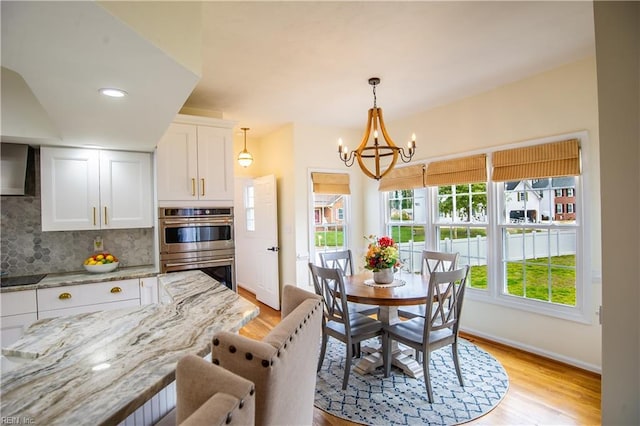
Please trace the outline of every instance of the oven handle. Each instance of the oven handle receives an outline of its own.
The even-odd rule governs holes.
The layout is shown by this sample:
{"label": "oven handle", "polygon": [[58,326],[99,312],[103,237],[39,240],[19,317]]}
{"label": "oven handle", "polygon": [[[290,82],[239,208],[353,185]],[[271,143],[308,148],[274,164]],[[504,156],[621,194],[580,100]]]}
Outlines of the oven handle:
{"label": "oven handle", "polygon": [[223,259],[219,259],[203,261],[186,262],[172,263],[167,263],[164,265],[168,268],[184,266],[193,266],[195,265],[207,263],[207,264],[214,263],[227,263],[233,261],[233,258],[225,258]]}
{"label": "oven handle", "polygon": [[232,224],[234,220],[230,219],[219,219],[215,220],[209,219],[185,219],[187,220],[175,221],[163,221],[163,225],[184,225],[182,226],[197,224],[215,224],[213,225],[222,224]]}

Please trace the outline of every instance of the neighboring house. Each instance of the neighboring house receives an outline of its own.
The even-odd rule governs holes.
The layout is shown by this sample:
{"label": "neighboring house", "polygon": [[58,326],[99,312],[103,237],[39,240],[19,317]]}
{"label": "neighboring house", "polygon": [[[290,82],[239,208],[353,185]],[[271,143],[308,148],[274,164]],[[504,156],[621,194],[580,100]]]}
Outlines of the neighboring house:
{"label": "neighboring house", "polygon": [[344,197],[341,195],[329,195],[315,194],[314,219],[316,225],[327,224],[342,224],[344,221]]}
{"label": "neighboring house", "polygon": [[555,178],[551,179],[551,186],[554,192],[554,209],[555,215],[554,219],[557,221],[569,220],[570,221],[576,219],[575,210],[575,179],[571,177],[563,177],[561,178]]}
{"label": "neighboring house", "polygon": [[543,191],[534,191],[531,184],[536,181],[517,181],[513,182],[507,182],[505,185],[506,191],[512,192],[505,196],[506,206],[510,222],[515,223],[526,221],[529,222],[539,222],[550,214],[542,209]]}
{"label": "neighboring house", "polygon": [[507,182],[504,189],[511,194],[506,195],[506,204],[510,222],[515,223],[524,221],[531,222],[539,222],[548,221],[553,214],[553,221],[571,221],[576,219],[575,210],[575,177],[570,177],[549,178]]}

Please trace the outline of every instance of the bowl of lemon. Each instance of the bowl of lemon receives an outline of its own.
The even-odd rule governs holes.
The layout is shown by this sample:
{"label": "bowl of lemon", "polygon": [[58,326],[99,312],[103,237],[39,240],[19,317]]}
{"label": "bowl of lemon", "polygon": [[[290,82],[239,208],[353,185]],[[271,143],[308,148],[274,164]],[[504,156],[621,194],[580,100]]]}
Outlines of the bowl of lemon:
{"label": "bowl of lemon", "polygon": [[107,252],[101,252],[93,255],[87,258],[84,262],[84,267],[88,272],[93,273],[102,273],[111,272],[115,270],[119,265],[119,261],[117,257]]}

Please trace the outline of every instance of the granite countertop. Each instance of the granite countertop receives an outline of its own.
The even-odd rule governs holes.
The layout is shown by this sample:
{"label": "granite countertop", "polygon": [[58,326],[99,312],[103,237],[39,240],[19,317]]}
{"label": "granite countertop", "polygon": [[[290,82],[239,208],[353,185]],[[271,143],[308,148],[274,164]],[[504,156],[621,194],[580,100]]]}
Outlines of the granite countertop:
{"label": "granite countertop", "polygon": [[187,353],[204,356],[210,352],[210,342],[213,334],[222,330],[235,332],[258,315],[259,308],[199,270],[158,275],[159,282],[171,299],[169,303],[74,315],[38,321],[31,326],[20,340],[2,351],[3,355],[21,362],[12,369],[2,373],[0,389],[1,414],[3,418],[15,416],[32,420],[32,424],[51,425],[93,425],[118,423],[175,379],[176,362]]}
{"label": "granite countertop", "polygon": [[90,273],[86,271],[81,271],[66,273],[59,273],[47,274],[41,281],[36,284],[25,285],[6,287],[0,289],[1,293],[46,288],[101,282],[150,277],[158,274],[157,269],[152,265],[139,266],[119,268],[112,272],[104,273]]}

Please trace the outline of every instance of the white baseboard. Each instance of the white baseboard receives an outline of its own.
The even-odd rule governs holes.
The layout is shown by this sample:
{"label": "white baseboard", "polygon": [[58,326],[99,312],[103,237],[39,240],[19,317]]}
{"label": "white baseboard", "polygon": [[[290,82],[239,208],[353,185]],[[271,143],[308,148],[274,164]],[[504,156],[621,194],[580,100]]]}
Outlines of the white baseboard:
{"label": "white baseboard", "polygon": [[471,328],[461,327],[460,331],[474,336],[499,343],[551,359],[582,369],[600,374],[602,374],[602,370],[601,366],[588,363],[553,352],[545,350],[519,342],[482,332]]}

